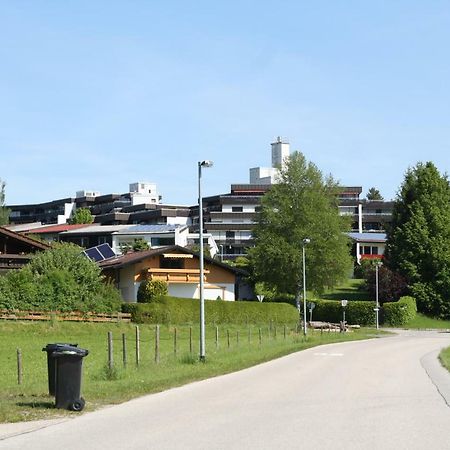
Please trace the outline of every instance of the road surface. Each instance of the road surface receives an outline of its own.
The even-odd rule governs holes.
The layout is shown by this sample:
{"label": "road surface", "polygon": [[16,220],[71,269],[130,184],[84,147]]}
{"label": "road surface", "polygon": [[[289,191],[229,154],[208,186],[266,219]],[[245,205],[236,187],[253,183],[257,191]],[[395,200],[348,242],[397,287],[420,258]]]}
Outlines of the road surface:
{"label": "road surface", "polygon": [[62,419],[35,424],[0,425],[0,449],[155,449],[159,450],[220,449],[420,449],[437,450],[450,448],[450,375],[436,363],[439,349],[450,345],[450,333],[426,332],[401,332],[397,336],[370,340],[327,345],[314,348],[232,374],[194,383],[157,394],[147,396],[71,419]]}

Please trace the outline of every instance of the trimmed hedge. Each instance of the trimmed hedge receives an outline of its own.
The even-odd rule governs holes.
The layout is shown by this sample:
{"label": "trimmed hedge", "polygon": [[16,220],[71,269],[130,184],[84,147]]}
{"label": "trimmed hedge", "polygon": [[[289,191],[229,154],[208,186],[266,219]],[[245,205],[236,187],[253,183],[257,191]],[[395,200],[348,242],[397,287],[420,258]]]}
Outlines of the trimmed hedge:
{"label": "trimmed hedge", "polygon": [[[298,322],[298,311],[291,305],[279,303],[262,303],[251,301],[241,301],[233,302],[213,300],[205,300],[205,318],[207,323],[222,324],[258,324],[271,322],[280,324]],[[132,313],[132,322],[143,323],[177,324],[192,323],[199,323],[199,299],[165,297],[161,303],[146,304],[138,303],[125,303],[122,308],[123,312]]]}
{"label": "trimmed hedge", "polygon": [[[375,321],[374,302],[362,301],[349,301],[345,309],[347,323],[351,324],[368,325],[374,325]],[[335,323],[339,323],[343,317],[343,309],[340,301],[326,300],[312,300],[316,305],[313,311],[313,320],[330,322]]]}
{"label": "trimmed hedge", "polygon": [[417,310],[416,301],[413,297],[405,296],[400,298],[397,302],[384,303],[383,307],[384,313],[384,319],[385,323],[394,326],[401,326],[406,324],[416,316]]}

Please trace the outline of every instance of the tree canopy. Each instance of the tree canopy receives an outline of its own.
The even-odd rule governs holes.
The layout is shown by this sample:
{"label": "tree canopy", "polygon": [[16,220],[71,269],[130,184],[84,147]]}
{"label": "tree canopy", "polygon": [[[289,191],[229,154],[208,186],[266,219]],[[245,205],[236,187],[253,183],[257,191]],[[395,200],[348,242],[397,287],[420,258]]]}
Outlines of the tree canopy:
{"label": "tree canopy", "polygon": [[419,311],[441,317],[450,318],[450,184],[446,175],[441,175],[438,170],[432,162],[418,164],[406,172],[404,180],[394,204],[392,226],[388,233],[387,248],[388,264],[393,270],[397,271],[406,278],[411,292],[416,298]]}
{"label": "tree canopy", "polygon": [[9,209],[5,207],[5,188],[6,184],[1,178],[0,181],[0,226],[5,225],[9,223],[9,217],[10,211]]}
{"label": "tree canopy", "polygon": [[303,154],[296,152],[289,157],[285,168],[280,172],[280,182],[274,185],[262,199],[260,212],[254,230],[255,247],[249,250],[249,255],[254,271],[254,279],[276,288],[279,293],[296,293],[302,281],[302,254],[303,240],[307,238],[311,241],[305,248],[306,258],[307,289],[320,293],[325,289],[334,286],[348,275],[352,263],[350,255],[348,238],[342,233],[350,228],[348,218],[339,215],[337,205],[338,185],[331,176],[325,177],[313,163],[307,162]]}
{"label": "tree canopy", "polygon": [[72,224],[89,224],[93,223],[94,219],[91,212],[88,208],[77,208],[75,212],[72,217],[69,221]]}
{"label": "tree canopy", "polygon": [[366,197],[366,199],[370,201],[379,200],[381,201],[384,200],[384,199],[379,190],[374,187],[371,187],[368,191]]}

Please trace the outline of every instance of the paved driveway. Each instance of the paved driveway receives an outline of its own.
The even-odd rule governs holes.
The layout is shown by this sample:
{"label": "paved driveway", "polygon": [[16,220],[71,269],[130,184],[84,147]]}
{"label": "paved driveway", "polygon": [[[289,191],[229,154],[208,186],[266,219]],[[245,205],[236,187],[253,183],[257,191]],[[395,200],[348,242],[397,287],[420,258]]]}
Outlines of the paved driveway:
{"label": "paved driveway", "polygon": [[11,437],[5,437],[15,431],[0,424],[0,448],[11,449],[231,449],[283,449],[287,448],[318,449],[450,449],[450,376],[436,361],[438,350],[450,344],[450,334],[433,332],[401,332],[398,336],[372,340],[328,345],[307,350],[246,370],[140,398],[123,404],[62,421],[43,423],[44,427]]}

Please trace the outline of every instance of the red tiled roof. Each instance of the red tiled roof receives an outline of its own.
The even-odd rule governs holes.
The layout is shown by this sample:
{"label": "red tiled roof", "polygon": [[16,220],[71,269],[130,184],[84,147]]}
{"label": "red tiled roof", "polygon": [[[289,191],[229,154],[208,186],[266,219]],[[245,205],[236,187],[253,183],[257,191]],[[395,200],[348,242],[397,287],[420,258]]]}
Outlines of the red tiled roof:
{"label": "red tiled roof", "polygon": [[38,228],[27,231],[27,234],[37,234],[52,233],[56,233],[77,229],[92,226],[92,224],[59,224],[57,225],[51,225]]}

